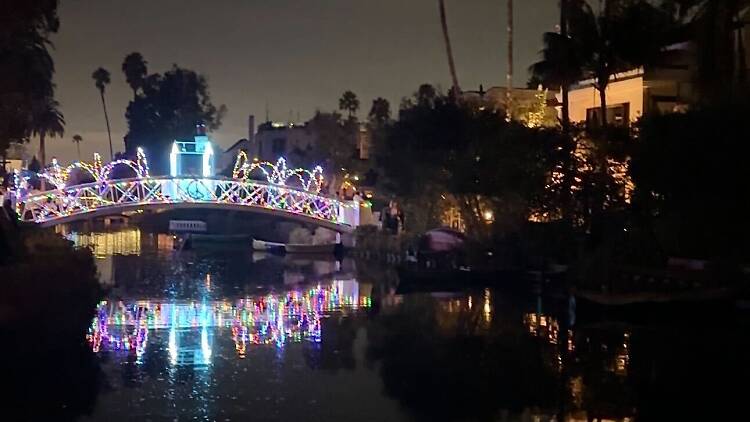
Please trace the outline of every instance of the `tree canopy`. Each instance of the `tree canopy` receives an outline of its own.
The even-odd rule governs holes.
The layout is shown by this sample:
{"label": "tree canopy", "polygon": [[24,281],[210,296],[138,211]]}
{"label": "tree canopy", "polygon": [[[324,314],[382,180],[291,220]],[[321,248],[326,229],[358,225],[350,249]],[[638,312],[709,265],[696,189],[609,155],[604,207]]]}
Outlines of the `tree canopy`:
{"label": "tree canopy", "polygon": [[518,222],[526,218],[530,210],[541,199],[553,164],[552,157],[557,145],[559,135],[556,131],[528,128],[517,122],[507,122],[504,115],[491,110],[480,111],[457,104],[448,97],[436,94],[424,85],[412,98],[404,102],[405,108],[400,109],[400,119],[388,127],[381,142],[375,144],[377,160],[386,178],[383,188],[395,196],[436,207],[427,213],[434,214],[450,194],[458,203],[471,232],[486,232],[486,223],[481,221],[484,211],[490,211],[497,215],[501,212],[510,221]]}
{"label": "tree canopy", "polygon": [[341,98],[339,100],[339,110],[343,111],[348,113],[348,117],[351,118],[355,116],[360,106],[360,103],[355,93],[349,90],[348,90],[343,93]]}
{"label": "tree canopy", "polygon": [[163,74],[155,73],[148,75],[143,82],[142,88],[128,106],[126,113],[128,132],[125,139],[127,154],[134,154],[138,146],[144,148],[148,154],[153,170],[157,172],[167,171],[167,158],[171,143],[176,139],[191,138],[195,133],[196,124],[203,123],[210,130],[215,130],[220,127],[222,118],[227,108],[223,105],[217,107],[211,101],[206,77],[191,70],[179,67],[175,64],[172,68]]}
{"label": "tree canopy", "polygon": [[740,141],[737,135],[745,132],[750,103],[744,102],[697,108],[682,114],[671,114],[645,117],[641,123],[638,147],[634,153],[631,171],[636,186],[634,205],[644,218],[654,222],[656,231],[660,234],[667,252],[679,256],[748,258],[747,238],[750,234],[750,226],[745,221],[750,209],[750,204],[744,194],[746,158],[750,150],[745,142]]}
{"label": "tree canopy", "polygon": [[55,69],[49,50],[51,44],[50,35],[56,33],[59,27],[57,12],[58,0],[29,1],[25,0],[9,0],[0,2],[0,15],[3,23],[0,27],[0,152],[5,151],[11,142],[26,142],[31,134],[33,124],[34,110],[39,108],[39,104],[48,103],[54,96],[54,86],[52,79]]}
{"label": "tree canopy", "polygon": [[142,53],[134,52],[127,55],[124,60],[121,68],[126,78],[126,81],[131,88],[132,89],[134,98],[137,97],[138,91],[143,88],[147,74],[147,63],[141,54]]}

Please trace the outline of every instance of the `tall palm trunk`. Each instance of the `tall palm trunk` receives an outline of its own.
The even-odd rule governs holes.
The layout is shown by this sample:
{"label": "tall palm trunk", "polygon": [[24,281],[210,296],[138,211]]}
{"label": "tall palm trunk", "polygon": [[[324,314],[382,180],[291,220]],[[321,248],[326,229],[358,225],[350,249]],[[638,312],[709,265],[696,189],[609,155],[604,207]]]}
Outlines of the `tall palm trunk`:
{"label": "tall palm trunk", "polygon": [[[567,137],[570,133],[569,94],[569,83],[572,81],[563,80],[561,84],[561,92],[562,100],[561,111],[562,129],[566,144],[565,153],[562,159],[561,215],[564,221],[572,221],[574,216],[572,192],[573,181],[577,170],[575,167],[574,155],[576,148],[576,140],[572,137]],[[560,34],[563,39],[567,39],[568,35],[568,0],[560,0]]]}
{"label": "tall palm trunk", "polygon": [[79,142],[76,142],[77,155],[79,163],[81,161],[80,144]]}
{"label": "tall palm trunk", "polygon": [[114,160],[113,159],[113,146],[112,142],[110,124],[109,122],[104,93],[103,89],[102,91],[101,89],[100,93],[107,128],[109,142],[110,156],[110,161]]}
{"label": "tall palm trunk", "polygon": [[[569,105],[569,81],[563,81],[561,88],[562,94],[562,105],[561,109],[562,117],[562,129],[565,134],[569,133],[570,126]],[[560,0],[560,34],[565,40],[568,36],[567,11],[567,0]]]}
{"label": "tall palm trunk", "polygon": [[603,129],[607,127],[607,110],[606,89],[607,85],[601,85],[600,83],[600,88],[598,89],[600,98],[601,127]]}
{"label": "tall palm trunk", "polygon": [[449,65],[452,80],[453,88],[456,94],[460,94],[460,89],[456,72],[448,29],[445,8],[444,4],[444,0],[438,0],[439,6],[442,29]]}
{"label": "tall palm trunk", "polygon": [[745,88],[747,79],[747,68],[746,55],[744,41],[744,24],[738,10],[734,10],[734,24],[736,27],[736,50],[737,62],[736,67],[737,81],[739,85],[739,89],[741,90]]}
{"label": "tall palm trunk", "polygon": [[[45,138],[45,134],[43,130],[39,133],[40,143],[40,148],[39,152],[41,163],[41,167],[40,171],[44,171],[46,164]],[[44,178],[40,178],[40,187],[42,191],[46,191],[46,181]]]}
{"label": "tall palm trunk", "polygon": [[512,97],[513,61],[513,0],[507,0],[507,34],[508,38],[507,43],[507,52],[508,68],[506,76],[506,110],[508,114],[508,118],[512,116],[512,112],[511,108],[512,102]]}
{"label": "tall palm trunk", "polygon": [[40,144],[39,151],[39,156],[42,168],[46,167],[46,160],[45,139],[45,134],[43,131],[39,133]]}

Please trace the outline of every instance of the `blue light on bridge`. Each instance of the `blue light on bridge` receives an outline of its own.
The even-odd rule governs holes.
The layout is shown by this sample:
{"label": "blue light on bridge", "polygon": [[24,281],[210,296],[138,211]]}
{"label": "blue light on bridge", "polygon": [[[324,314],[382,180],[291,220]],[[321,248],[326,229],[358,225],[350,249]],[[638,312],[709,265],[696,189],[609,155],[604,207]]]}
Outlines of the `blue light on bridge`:
{"label": "blue light on bridge", "polygon": [[214,175],[214,152],[210,140],[206,134],[204,125],[197,126],[197,133],[192,140],[175,140],[170,153],[170,173],[171,177],[191,176],[210,177]]}

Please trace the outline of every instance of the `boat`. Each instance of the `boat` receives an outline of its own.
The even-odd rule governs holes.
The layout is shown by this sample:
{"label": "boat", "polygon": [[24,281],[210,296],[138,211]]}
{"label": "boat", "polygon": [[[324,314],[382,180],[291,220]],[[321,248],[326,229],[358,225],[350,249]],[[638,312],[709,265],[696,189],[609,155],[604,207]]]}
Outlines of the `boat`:
{"label": "boat", "polygon": [[330,244],[286,244],[285,249],[287,254],[311,254],[328,255],[332,255],[336,253],[339,246],[339,244],[332,243]]}
{"label": "boat", "polygon": [[274,254],[285,254],[285,245],[282,243],[271,242],[254,239],[252,241],[252,249],[255,251],[266,252]]}
{"label": "boat", "polygon": [[279,254],[288,254],[293,255],[297,254],[326,256],[336,254],[340,252],[341,245],[333,243],[329,244],[288,244],[264,241],[263,240],[253,239],[252,244],[253,250],[269,252]]}
{"label": "boat", "polygon": [[242,243],[246,244],[251,237],[250,235],[240,234],[227,235],[217,234],[212,234],[190,233],[190,240],[194,243]]}

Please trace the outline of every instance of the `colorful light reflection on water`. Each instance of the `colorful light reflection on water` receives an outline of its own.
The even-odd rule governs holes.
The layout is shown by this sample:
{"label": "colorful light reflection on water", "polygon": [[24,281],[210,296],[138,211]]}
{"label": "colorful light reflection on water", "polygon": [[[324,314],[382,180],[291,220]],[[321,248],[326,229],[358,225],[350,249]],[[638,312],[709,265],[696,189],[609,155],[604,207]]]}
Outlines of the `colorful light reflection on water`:
{"label": "colorful light reflection on water", "polygon": [[[291,290],[284,293],[271,293],[260,296],[251,296],[235,300],[193,302],[189,301],[102,301],[98,307],[97,313],[88,332],[87,339],[94,352],[110,351],[133,354],[139,364],[146,350],[150,331],[169,330],[169,338],[167,347],[172,365],[189,364],[195,365],[210,364],[212,354],[213,328],[230,328],[238,358],[245,358],[248,346],[274,345],[282,348],[288,342],[296,343],[304,341],[321,342],[321,320],[327,313],[371,307],[371,297],[360,295],[357,281],[341,280],[304,289]],[[198,341],[191,341],[191,337],[198,337]]]}

